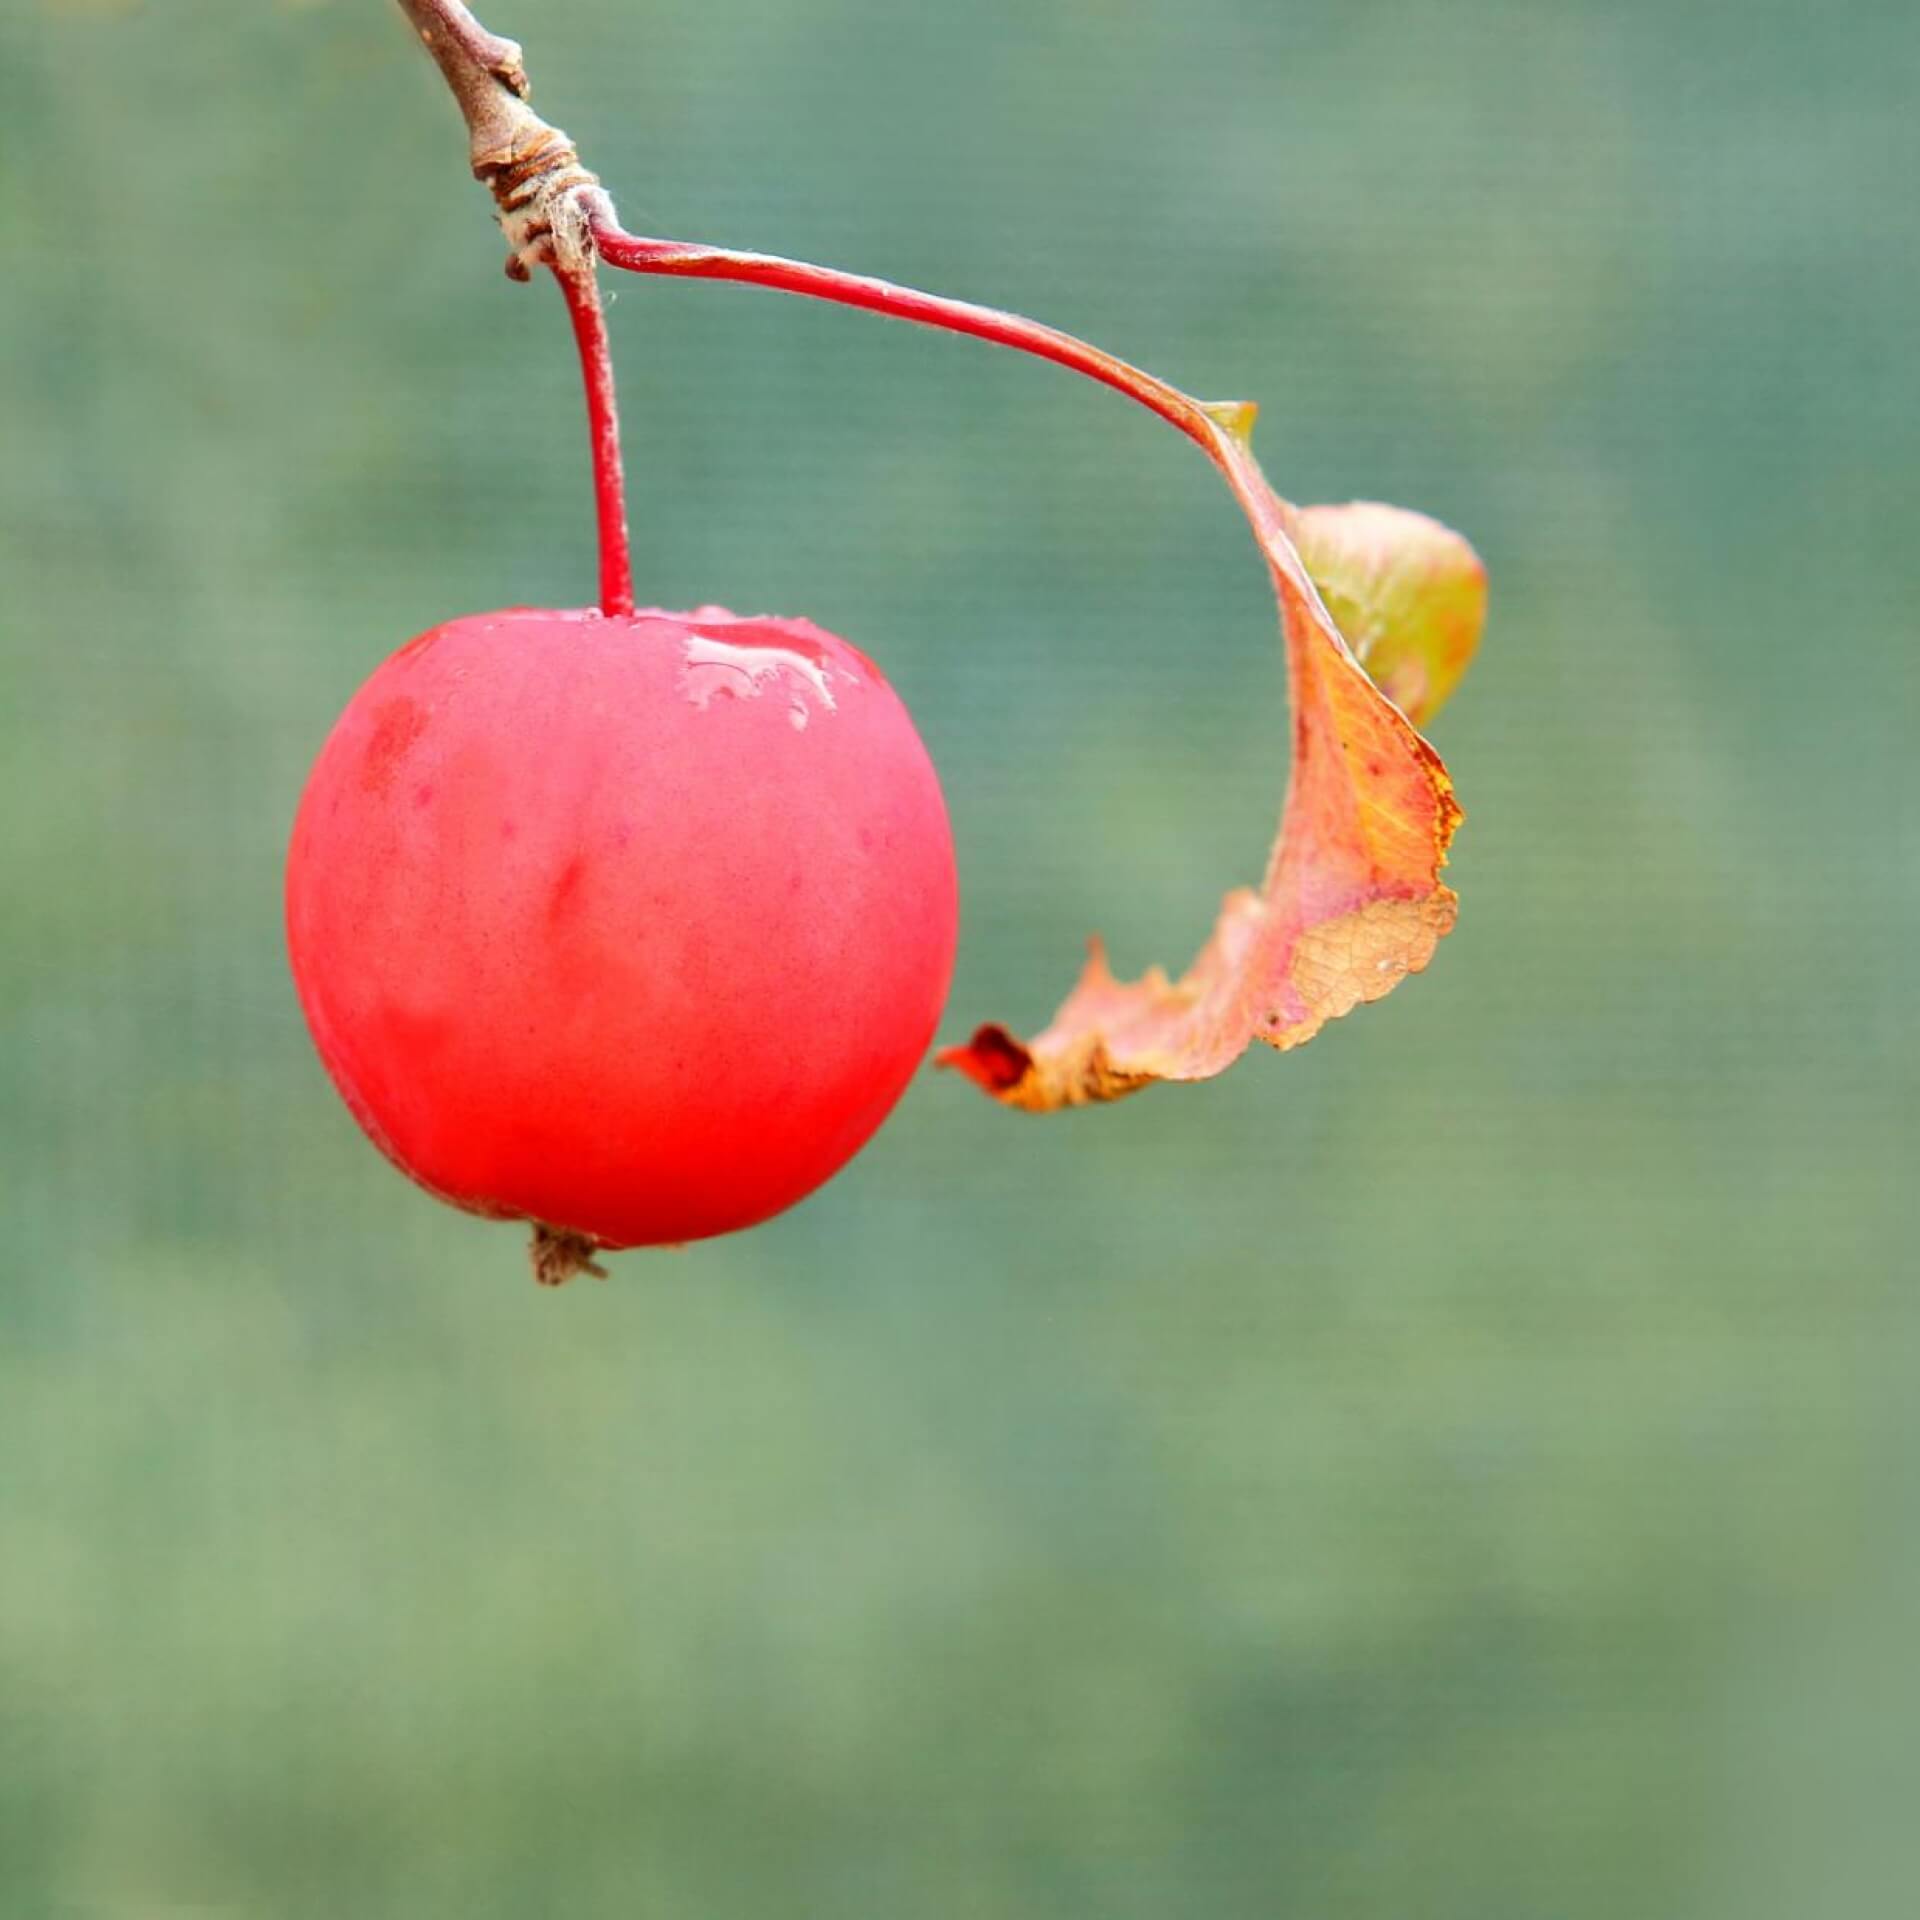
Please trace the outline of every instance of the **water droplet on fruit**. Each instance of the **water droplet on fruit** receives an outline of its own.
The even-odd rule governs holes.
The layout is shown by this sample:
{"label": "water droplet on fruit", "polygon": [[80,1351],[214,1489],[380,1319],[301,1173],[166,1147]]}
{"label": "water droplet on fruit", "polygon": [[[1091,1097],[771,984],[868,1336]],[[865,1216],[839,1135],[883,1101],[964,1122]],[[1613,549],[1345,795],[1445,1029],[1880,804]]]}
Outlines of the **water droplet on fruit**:
{"label": "water droplet on fruit", "polygon": [[829,713],[837,707],[826,664],[789,646],[741,645],[696,631],[685,636],[681,690],[702,710],[716,698],[756,698],[771,685],[790,695],[790,719],[797,731],[805,728],[809,718],[809,698]]}

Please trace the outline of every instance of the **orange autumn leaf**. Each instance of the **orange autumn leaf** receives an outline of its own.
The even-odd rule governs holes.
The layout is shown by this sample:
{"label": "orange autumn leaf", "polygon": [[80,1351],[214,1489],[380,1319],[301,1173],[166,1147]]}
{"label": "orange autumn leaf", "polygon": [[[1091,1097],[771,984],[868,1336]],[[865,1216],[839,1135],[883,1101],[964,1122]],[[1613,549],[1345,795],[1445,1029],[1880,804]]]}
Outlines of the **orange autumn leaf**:
{"label": "orange autumn leaf", "polygon": [[1439,876],[1461,815],[1445,765],[1413,724],[1432,715],[1461,676],[1476,644],[1485,610],[1485,571],[1466,540],[1423,515],[1372,503],[1295,509],[1272,493],[1246,444],[1251,410],[1207,409],[1221,431],[1209,450],[1246,510],[1274,578],[1286,647],[1293,720],[1292,772],[1278,835],[1262,887],[1229,892],[1211,938],[1187,973],[1174,982],[1158,967],[1127,984],[1113,978],[1097,939],[1081,979],[1046,1029],[1027,1043],[995,1024],[937,1056],[1005,1104],[1037,1112],[1117,1098],[1160,1080],[1203,1080],[1224,1071],[1256,1038],[1282,1051],[1305,1043],[1325,1024],[1424,968],[1455,919],[1456,897]]}

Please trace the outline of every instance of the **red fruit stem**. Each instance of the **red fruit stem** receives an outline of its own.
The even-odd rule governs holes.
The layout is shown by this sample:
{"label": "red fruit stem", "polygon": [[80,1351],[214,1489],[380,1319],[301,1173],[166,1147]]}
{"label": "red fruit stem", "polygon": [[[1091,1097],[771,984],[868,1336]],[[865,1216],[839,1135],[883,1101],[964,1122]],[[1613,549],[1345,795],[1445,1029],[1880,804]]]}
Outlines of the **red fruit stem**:
{"label": "red fruit stem", "polygon": [[631,613],[633,601],[614,378],[587,223],[604,202],[595,176],[581,165],[571,140],[532,110],[522,52],[517,43],[487,31],[460,0],[398,0],[402,11],[443,74],[469,128],[472,171],[493,193],[510,247],[507,272],[524,281],[536,265],[550,266],[564,293],[578,346],[589,421],[600,561],[600,606],[609,616]]}
{"label": "red fruit stem", "polygon": [[1057,364],[1128,396],[1190,437],[1219,469],[1241,505],[1270,564],[1311,598],[1315,592],[1291,544],[1291,511],[1267,483],[1251,452],[1250,436],[1257,409],[1250,402],[1204,403],[1112,354],[1064,332],[1014,314],[864,276],[771,255],[627,234],[601,205],[590,214],[593,247],[608,265],[637,273],[742,282],[858,308],[1006,346]]}
{"label": "red fruit stem", "polygon": [[1058,364],[1128,395],[1211,450],[1216,424],[1202,404],[1141,369],[1059,330],[1000,310],[905,287],[880,279],[770,255],[631,235],[610,221],[596,217],[591,228],[596,248],[609,265],[639,273],[743,282],[859,308],[1014,348]]}
{"label": "red fruit stem", "polygon": [[555,262],[553,270],[568,307],[579,352],[589,422],[599,549],[599,598],[601,611],[609,616],[629,615],[635,610],[614,371],[594,265],[590,254],[575,270]]}

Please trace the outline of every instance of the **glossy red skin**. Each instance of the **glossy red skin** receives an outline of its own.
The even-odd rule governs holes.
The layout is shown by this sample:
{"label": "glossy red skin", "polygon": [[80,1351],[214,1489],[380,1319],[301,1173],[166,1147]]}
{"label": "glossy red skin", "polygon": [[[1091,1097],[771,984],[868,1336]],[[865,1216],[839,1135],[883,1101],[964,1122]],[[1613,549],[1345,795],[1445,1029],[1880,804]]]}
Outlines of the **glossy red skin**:
{"label": "glossy red skin", "polygon": [[296,985],[321,1057],[364,1130],[412,1178],[455,1206],[583,1233],[607,1248],[688,1241],[749,1226],[791,1205],[833,1175],[876,1130],[925,1056],[949,985],[958,913],[951,833],[935,773],[904,706],[864,655],[804,620],[748,619],[712,607],[690,614],[512,610],[449,621],[400,649],[357,692],[318,756],[296,818],[287,872],[287,933]]}

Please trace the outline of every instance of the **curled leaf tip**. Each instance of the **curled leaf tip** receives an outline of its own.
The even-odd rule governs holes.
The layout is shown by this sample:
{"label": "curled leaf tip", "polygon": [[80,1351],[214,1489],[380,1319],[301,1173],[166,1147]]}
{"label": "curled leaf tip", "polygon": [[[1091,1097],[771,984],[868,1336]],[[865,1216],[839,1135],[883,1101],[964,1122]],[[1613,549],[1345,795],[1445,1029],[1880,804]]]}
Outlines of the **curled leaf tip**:
{"label": "curled leaf tip", "polygon": [[1038,1057],[1004,1027],[989,1023],[978,1028],[967,1044],[944,1049],[934,1057],[936,1066],[960,1071],[1005,1106],[1033,1112],[1114,1101],[1153,1084],[1158,1075],[1118,1070],[1097,1040],[1067,1060]]}
{"label": "curled leaf tip", "polygon": [[1025,1078],[1033,1065],[1029,1049],[1004,1027],[989,1022],[978,1027],[967,1043],[938,1050],[933,1061],[937,1067],[962,1072],[983,1090],[997,1097],[1005,1094]]}

